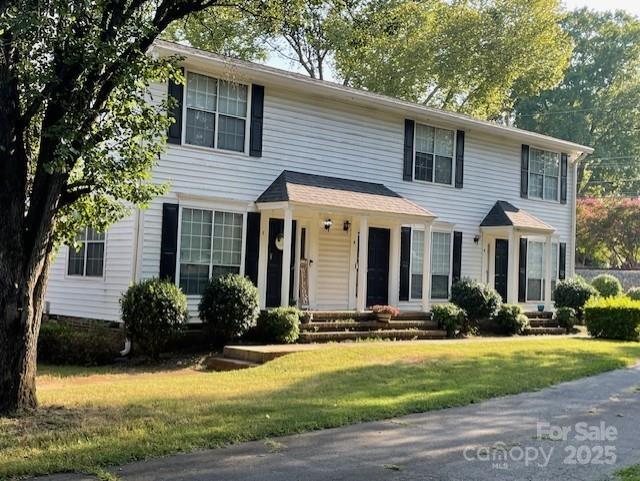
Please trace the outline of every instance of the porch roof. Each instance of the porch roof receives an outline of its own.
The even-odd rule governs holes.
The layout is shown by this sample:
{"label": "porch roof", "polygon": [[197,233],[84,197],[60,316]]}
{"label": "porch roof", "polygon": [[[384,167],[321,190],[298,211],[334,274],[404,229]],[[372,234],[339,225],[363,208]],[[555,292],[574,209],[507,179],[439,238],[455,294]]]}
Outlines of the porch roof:
{"label": "porch roof", "polygon": [[413,202],[406,199],[382,184],[372,183],[340,178],[309,174],[284,170],[264,192],[255,201],[259,204],[285,202],[290,202],[295,204],[333,208],[349,209],[387,214],[399,214],[419,217],[436,218],[434,214]]}
{"label": "porch roof", "polygon": [[545,232],[552,232],[556,229],[525,211],[516,207],[508,202],[498,200],[480,224],[481,227],[513,227],[521,229]]}

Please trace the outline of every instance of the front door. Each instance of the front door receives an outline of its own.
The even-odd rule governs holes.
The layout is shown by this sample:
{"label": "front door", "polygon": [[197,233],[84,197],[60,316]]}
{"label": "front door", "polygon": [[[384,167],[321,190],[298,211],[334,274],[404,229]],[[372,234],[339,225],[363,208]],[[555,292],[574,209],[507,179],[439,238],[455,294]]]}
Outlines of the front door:
{"label": "front door", "polygon": [[507,302],[508,265],[508,251],[509,249],[508,240],[504,239],[496,239],[495,244],[495,290],[501,295],[503,302]]}
{"label": "front door", "polygon": [[[280,306],[281,296],[282,270],[283,249],[282,240],[284,233],[284,219],[270,218],[269,223],[268,248],[266,303],[266,307],[276,307]],[[293,293],[293,269],[295,265],[295,251],[296,221],[294,220],[292,226],[292,251],[291,260],[290,293],[289,297],[291,300]]]}
{"label": "front door", "polygon": [[388,304],[389,274],[389,259],[390,237],[390,230],[382,228],[369,228],[368,253],[367,292],[367,306],[380,305]]}

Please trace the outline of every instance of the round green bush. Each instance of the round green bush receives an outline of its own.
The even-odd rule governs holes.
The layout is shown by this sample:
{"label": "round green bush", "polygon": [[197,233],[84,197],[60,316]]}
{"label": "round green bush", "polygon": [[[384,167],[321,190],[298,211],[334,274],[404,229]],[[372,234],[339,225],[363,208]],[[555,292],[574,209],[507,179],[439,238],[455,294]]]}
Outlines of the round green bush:
{"label": "round green bush", "polygon": [[557,309],[554,316],[559,326],[565,328],[568,334],[572,330],[577,321],[576,310],[570,307],[562,307]]}
{"label": "round green bush", "polygon": [[300,320],[303,313],[299,310],[293,307],[278,307],[278,308],[262,311],[258,317],[257,322],[257,328],[259,335],[263,342],[274,343],[293,343],[298,339],[300,331]]}
{"label": "round green bush", "polygon": [[442,304],[437,304],[433,305],[431,310],[432,316],[432,320],[436,322],[439,328],[446,330],[448,337],[454,337],[457,331],[462,328],[465,318],[465,314],[463,310],[454,304],[450,303],[446,303]]}
{"label": "round green bush", "polygon": [[[468,278],[464,278],[452,285],[450,301],[465,311],[467,320],[473,323],[483,319],[488,319],[492,317],[500,306],[502,302],[501,297],[493,287]],[[473,330],[473,325],[469,326]]]}
{"label": "round green bush", "polygon": [[132,341],[134,348],[138,348],[153,359],[157,359],[159,355],[169,342],[181,333],[183,325],[188,319],[187,300],[185,295],[175,284],[155,278],[151,278],[139,282],[130,286],[120,299],[122,319],[124,323],[127,336]]}
{"label": "round green bush", "polygon": [[494,321],[500,333],[507,335],[523,334],[524,329],[528,327],[529,322],[520,305],[510,304],[502,304],[494,316]]}
{"label": "round green bush", "polygon": [[640,301],[640,287],[633,287],[628,290],[626,294],[630,299]]}
{"label": "round green bush", "polygon": [[567,307],[573,308],[576,312],[578,319],[582,319],[582,314],[584,306],[591,297],[598,294],[595,288],[582,279],[577,277],[559,281],[556,286],[554,292],[554,304],[556,308]]}
{"label": "round green bush", "polygon": [[591,284],[598,292],[602,297],[612,297],[620,295],[623,291],[622,286],[619,280],[615,277],[611,275],[607,274],[602,274],[597,276],[592,280]]}
{"label": "round green bush", "polygon": [[258,296],[258,290],[249,279],[237,274],[228,274],[210,280],[203,293],[199,306],[199,317],[204,322],[212,337],[212,341],[217,345],[222,345],[245,334],[249,329],[255,326],[259,311]]}

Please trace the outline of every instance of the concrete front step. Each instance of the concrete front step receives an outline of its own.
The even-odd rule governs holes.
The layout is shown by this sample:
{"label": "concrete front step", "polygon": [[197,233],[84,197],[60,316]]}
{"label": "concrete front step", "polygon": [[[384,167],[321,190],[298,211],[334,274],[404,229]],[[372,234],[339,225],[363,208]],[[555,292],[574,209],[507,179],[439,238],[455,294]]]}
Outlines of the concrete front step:
{"label": "concrete front step", "polygon": [[566,329],[561,327],[530,327],[525,329],[523,333],[525,335],[562,335],[566,334]]}
{"label": "concrete front step", "polygon": [[313,322],[302,324],[300,327],[303,332],[350,331],[385,330],[419,329],[428,330],[433,330],[437,329],[437,323],[433,321],[413,320],[393,320],[387,323],[375,320],[367,321],[351,321],[346,320],[342,321],[335,321]]}
{"label": "concrete front step", "polygon": [[237,359],[222,357],[210,357],[204,362],[205,366],[208,370],[222,371],[226,371],[244,369],[258,366],[258,363]]}
{"label": "concrete front step", "polygon": [[446,332],[442,330],[406,329],[394,330],[391,329],[387,330],[375,330],[349,331],[309,332],[301,332],[299,342],[314,343],[341,341],[368,340],[372,339],[401,340],[428,339],[442,339],[446,337]]}

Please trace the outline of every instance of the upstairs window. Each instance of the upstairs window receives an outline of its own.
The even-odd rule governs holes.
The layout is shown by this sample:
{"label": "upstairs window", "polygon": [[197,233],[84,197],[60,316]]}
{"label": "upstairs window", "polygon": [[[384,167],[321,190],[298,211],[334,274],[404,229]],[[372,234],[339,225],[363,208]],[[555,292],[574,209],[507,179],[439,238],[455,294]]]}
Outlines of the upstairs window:
{"label": "upstairs window", "polygon": [[529,164],[528,197],[532,198],[557,201],[559,192],[560,168],[560,155],[559,153],[530,148],[529,153]]}
{"label": "upstairs window", "polygon": [[89,227],[86,227],[81,230],[76,237],[76,242],[81,244],[79,249],[77,250],[70,246],[68,259],[67,274],[70,276],[95,277],[102,277],[104,269],[105,237],[105,233],[100,233]]}
{"label": "upstairs window", "polygon": [[248,89],[246,85],[222,80],[194,73],[188,73],[186,91],[186,127],[185,142],[189,144],[232,151],[245,152],[245,147],[248,97]]}
{"label": "upstairs window", "polygon": [[415,128],[414,179],[424,181],[452,185],[453,171],[454,143],[455,138],[453,130],[442,129],[416,123]]}

